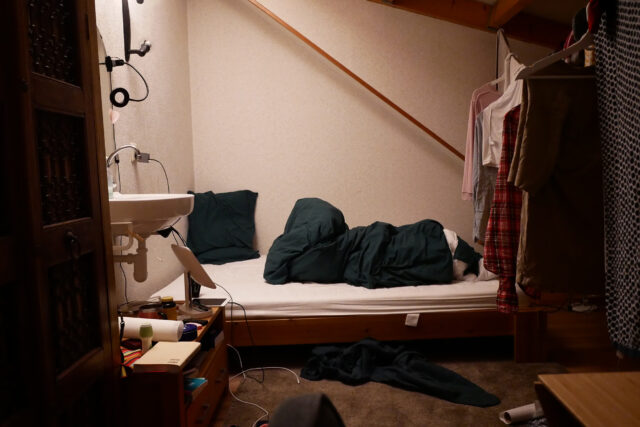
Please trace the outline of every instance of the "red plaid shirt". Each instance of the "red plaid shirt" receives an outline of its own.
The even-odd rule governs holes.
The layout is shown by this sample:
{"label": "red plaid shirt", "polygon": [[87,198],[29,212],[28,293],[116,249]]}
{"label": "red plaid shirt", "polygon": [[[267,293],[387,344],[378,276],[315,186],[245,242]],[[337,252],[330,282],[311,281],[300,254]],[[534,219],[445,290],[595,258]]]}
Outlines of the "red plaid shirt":
{"label": "red plaid shirt", "polygon": [[499,285],[497,297],[497,307],[499,312],[508,313],[518,312],[518,299],[515,284],[517,251],[519,244],[522,197],[522,191],[507,181],[511,165],[516,139],[520,113],[520,105],[508,112],[504,119],[503,132],[503,142],[493,201],[491,208],[485,237],[484,256],[484,264],[486,269],[499,275]]}

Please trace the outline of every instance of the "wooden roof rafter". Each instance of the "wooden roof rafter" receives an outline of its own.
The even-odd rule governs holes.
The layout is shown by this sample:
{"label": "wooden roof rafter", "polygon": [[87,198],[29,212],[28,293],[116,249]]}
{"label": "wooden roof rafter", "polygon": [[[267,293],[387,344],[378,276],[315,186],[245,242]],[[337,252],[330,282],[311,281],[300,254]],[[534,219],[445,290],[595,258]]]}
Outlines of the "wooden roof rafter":
{"label": "wooden roof rafter", "polygon": [[512,19],[516,15],[522,11],[526,6],[530,4],[533,0],[498,0],[492,8],[490,18],[488,23],[488,27],[497,29],[501,27]]}
{"label": "wooden roof rafter", "polygon": [[474,0],[367,0],[372,2],[432,17],[468,27],[490,32],[494,32],[499,28],[503,28],[508,37],[551,48],[558,48],[562,43],[571,29],[569,25],[565,25],[543,18],[520,12],[534,0],[498,0],[494,6]]}

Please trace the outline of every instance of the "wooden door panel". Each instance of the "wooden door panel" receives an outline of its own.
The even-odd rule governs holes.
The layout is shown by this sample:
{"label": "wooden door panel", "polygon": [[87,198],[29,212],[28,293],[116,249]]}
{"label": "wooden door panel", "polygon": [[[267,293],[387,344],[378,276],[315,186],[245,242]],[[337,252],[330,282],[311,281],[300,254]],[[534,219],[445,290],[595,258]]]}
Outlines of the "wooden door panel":
{"label": "wooden door panel", "polygon": [[94,261],[91,253],[81,257],[49,267],[47,280],[49,289],[48,302],[48,309],[50,316],[48,323],[50,336],[54,347],[55,363],[55,375],[58,377],[92,351],[101,346],[101,340],[99,310],[99,301],[96,295],[96,291],[92,283],[95,276]]}
{"label": "wooden door panel", "polygon": [[[113,276],[107,273],[111,256],[105,233],[106,192],[101,191],[98,176],[104,157],[101,131],[97,130],[96,114],[100,106],[95,48],[95,35],[88,30],[95,27],[94,9],[91,0],[9,0],[0,5],[0,21],[5,39],[15,40],[10,49],[14,54],[10,71],[1,72],[3,97],[0,134],[3,138],[2,154],[11,150],[11,162],[2,160],[17,188],[8,189],[0,182],[0,198],[7,192],[20,212],[0,217],[0,291],[4,286],[14,288],[17,304],[16,319],[28,319],[30,343],[17,349],[29,358],[16,361],[18,367],[29,366],[29,389],[22,398],[32,410],[16,409],[0,419],[2,425],[40,425],[65,426],[110,425],[115,395],[117,350],[117,331],[111,329],[110,297],[113,293]],[[9,257],[13,245],[21,249],[19,259]],[[5,135],[13,136],[16,143],[9,147]],[[1,359],[2,366],[10,366],[11,360]],[[8,375],[9,385],[17,379]]]}
{"label": "wooden door panel", "polygon": [[0,286],[16,280],[18,275],[17,261],[16,251],[18,251],[18,246],[12,236],[2,236],[0,239]]}
{"label": "wooden door panel", "polygon": [[[10,146],[11,133],[9,131],[9,123],[10,119],[9,112],[10,107],[8,101],[10,97],[8,88],[9,80],[7,73],[6,67],[0,67],[0,200],[3,200],[4,209],[0,209],[0,255],[4,254],[2,240],[11,234],[10,225],[10,206],[12,199],[8,179],[8,167],[9,157],[11,153]],[[2,261],[0,261],[0,284],[2,280]],[[0,32],[0,37],[5,37],[4,32]]]}
{"label": "wooden door panel", "polygon": [[108,396],[104,396],[105,385],[102,380],[94,384],[81,394],[69,400],[72,404],[57,408],[55,417],[56,424],[61,427],[103,427],[117,425],[117,422],[108,418],[98,415],[105,411],[103,406]]}
{"label": "wooden door panel", "polygon": [[41,110],[35,110],[35,131],[38,172],[40,183],[40,198],[42,221],[42,225],[45,226],[91,216],[91,200],[86,158],[85,118]]}
{"label": "wooden door panel", "polygon": [[82,116],[84,111],[84,94],[80,87],[68,84],[37,74],[32,74],[32,85],[34,89],[34,104],[37,108],[49,111],[65,113],[74,115]]}
{"label": "wooden door panel", "polygon": [[[96,222],[89,218],[81,218],[83,219],[70,221],[52,226],[45,227],[43,234],[43,248],[41,252],[44,257],[47,261],[49,266],[67,261],[74,256],[80,256],[85,255],[94,251],[101,238],[92,234]],[[77,237],[82,235],[82,239]]]}
{"label": "wooden door panel", "polygon": [[[6,309],[0,310],[0,321],[3,326],[0,330],[0,425],[4,425],[18,415],[26,407],[27,395],[25,376],[21,370],[16,368],[21,366],[21,357],[18,346],[20,339],[20,324],[15,321],[20,318],[17,304],[10,304]],[[20,282],[5,282],[4,286],[0,286],[0,290],[6,298],[12,298],[11,301],[18,301],[20,297]]]}
{"label": "wooden door panel", "polygon": [[24,249],[25,230],[15,219],[25,215],[18,209],[24,205],[23,177],[13,173],[16,168],[22,169],[19,119],[15,113],[20,85],[13,67],[4,65],[12,63],[11,59],[15,58],[19,43],[15,42],[14,28],[11,23],[12,10],[8,2],[0,2],[0,47],[4,55],[9,58],[0,69],[0,199],[2,203],[0,210],[0,291],[7,302],[0,312],[0,390],[0,426],[36,425],[34,411],[30,408],[32,395],[27,386],[36,376],[29,368],[34,359],[31,355],[33,347],[29,335],[21,332],[29,329],[31,324],[27,312],[29,305],[27,285],[21,280],[25,276]]}
{"label": "wooden door panel", "polygon": [[72,84],[79,85],[81,79],[79,53],[77,38],[76,2],[72,0],[31,0],[23,3],[27,6],[28,28],[28,35],[30,48],[31,68],[33,72]]}

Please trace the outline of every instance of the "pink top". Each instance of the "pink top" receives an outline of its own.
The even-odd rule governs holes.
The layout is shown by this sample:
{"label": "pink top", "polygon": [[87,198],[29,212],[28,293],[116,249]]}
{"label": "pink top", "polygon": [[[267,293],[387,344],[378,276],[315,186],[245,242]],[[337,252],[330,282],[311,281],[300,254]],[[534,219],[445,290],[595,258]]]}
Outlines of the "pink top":
{"label": "pink top", "polygon": [[473,159],[474,129],[476,116],[485,108],[500,97],[501,93],[495,89],[494,85],[486,84],[475,90],[472,94],[470,105],[469,118],[466,143],[464,169],[462,187],[462,200],[471,200],[473,188]]}

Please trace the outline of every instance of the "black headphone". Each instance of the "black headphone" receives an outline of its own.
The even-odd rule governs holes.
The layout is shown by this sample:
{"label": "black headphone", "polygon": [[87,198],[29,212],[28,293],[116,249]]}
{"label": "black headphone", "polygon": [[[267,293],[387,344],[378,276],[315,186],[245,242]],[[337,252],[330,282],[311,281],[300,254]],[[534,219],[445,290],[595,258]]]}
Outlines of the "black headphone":
{"label": "black headphone", "polygon": [[[110,94],[110,100],[113,105],[117,107],[121,108],[127,105],[131,99],[129,93],[126,89],[122,88],[115,88]],[[122,101],[117,101],[116,96],[121,93],[123,97]]]}
{"label": "black headphone", "polygon": [[[139,99],[131,98],[129,92],[124,88],[116,88],[111,91],[110,96],[111,105],[121,108],[127,105],[130,101],[139,102],[143,101],[149,96],[149,87],[146,81],[140,72],[132,65],[122,59],[114,59],[106,55],[104,64],[108,72],[112,71],[114,67],[126,65],[132,68],[142,79],[146,88],[146,93],[144,97]],[[122,94],[122,100],[117,100],[118,94]],[[145,54],[150,48],[150,42],[144,52]],[[147,40],[142,46],[146,46]]]}

